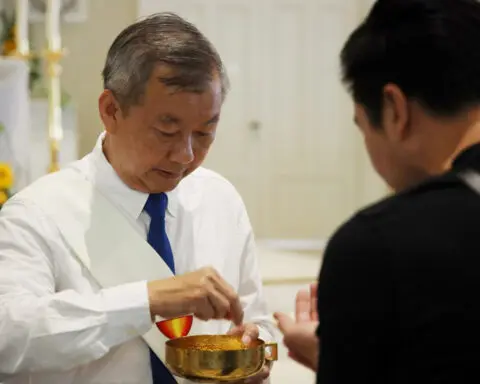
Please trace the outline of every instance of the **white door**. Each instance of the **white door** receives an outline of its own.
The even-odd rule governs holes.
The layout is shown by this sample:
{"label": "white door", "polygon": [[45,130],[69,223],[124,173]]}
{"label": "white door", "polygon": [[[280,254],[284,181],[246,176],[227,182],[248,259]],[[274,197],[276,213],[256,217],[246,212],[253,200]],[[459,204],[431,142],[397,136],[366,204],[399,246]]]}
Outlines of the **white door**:
{"label": "white door", "polygon": [[352,123],[352,112],[350,102],[340,83],[338,57],[341,46],[357,21],[356,9],[349,0],[142,0],[138,3],[140,16],[162,11],[172,11],[193,22],[215,45],[223,59],[230,77],[232,88],[225,105],[217,138],[206,164],[226,177],[236,186],[244,199],[258,237],[269,238],[324,238],[357,207],[356,192],[358,147],[354,143],[360,138]]}
{"label": "white door", "polygon": [[269,40],[267,44],[270,59],[266,87],[269,91],[266,130],[263,134],[272,141],[265,149],[269,151],[266,173],[268,180],[267,196],[266,200],[268,216],[265,225],[269,232],[268,236],[284,238],[312,238],[327,237],[337,225],[351,213],[355,206],[354,193],[355,153],[352,149],[357,134],[352,125],[352,115],[350,103],[339,81],[339,53],[342,45],[355,24],[356,14],[351,1],[331,0],[270,0],[268,7],[268,22],[265,33]]}

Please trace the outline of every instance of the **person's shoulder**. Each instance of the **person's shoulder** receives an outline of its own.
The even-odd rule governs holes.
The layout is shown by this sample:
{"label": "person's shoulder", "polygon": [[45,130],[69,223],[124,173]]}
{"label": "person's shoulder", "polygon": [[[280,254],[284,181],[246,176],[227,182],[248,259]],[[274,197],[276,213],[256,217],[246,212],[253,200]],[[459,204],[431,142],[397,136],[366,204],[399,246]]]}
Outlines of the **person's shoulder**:
{"label": "person's shoulder", "polygon": [[403,191],[398,193],[393,193],[378,201],[364,208],[358,212],[358,216],[366,220],[371,220],[376,222],[378,226],[382,226],[382,219],[388,220],[392,217],[408,216],[417,214],[420,207],[424,211],[430,209],[434,209],[445,204],[446,198],[450,199],[455,195],[461,195],[469,190],[452,171],[442,175],[430,178],[425,181]]}
{"label": "person's shoulder", "polygon": [[67,185],[71,179],[79,176],[78,167],[77,167],[81,161],[81,159],[60,170],[55,172],[46,174],[33,181],[28,185],[13,195],[12,200],[28,200],[30,199],[37,200],[45,194],[53,198],[64,190],[61,186],[63,185]]}
{"label": "person's shoulder", "polygon": [[452,196],[452,190],[466,190],[454,175],[448,174],[433,178],[400,193],[393,193],[374,203],[367,206],[355,213],[352,217],[339,227],[330,240],[330,247],[346,251],[350,249],[356,250],[356,254],[369,252],[375,249],[380,249],[384,251],[387,247],[382,243],[383,235],[393,229],[397,229],[400,221],[412,222],[412,218],[418,217],[419,213],[445,206],[446,196]]}
{"label": "person's shoulder", "polygon": [[40,222],[44,225],[47,216],[43,207],[45,201],[51,201],[54,205],[59,189],[55,187],[58,176],[56,173],[42,176],[11,196],[0,211],[0,221],[10,221],[25,228],[32,228],[40,226]]}
{"label": "person's shoulder", "polygon": [[363,210],[356,213],[341,225],[337,229],[333,234],[329,240],[325,252],[325,256],[331,253],[339,253],[359,257],[368,255],[372,250],[380,247],[379,239],[376,232],[376,227],[370,219],[364,214],[364,210]]}
{"label": "person's shoulder", "polygon": [[48,173],[34,180],[25,187],[15,193],[7,202],[2,210],[7,210],[11,212],[25,213],[28,217],[32,217],[45,214],[45,208],[49,206],[53,207],[57,206],[58,200],[76,188],[72,181],[83,177],[80,168],[83,160],[78,160],[53,173]]}

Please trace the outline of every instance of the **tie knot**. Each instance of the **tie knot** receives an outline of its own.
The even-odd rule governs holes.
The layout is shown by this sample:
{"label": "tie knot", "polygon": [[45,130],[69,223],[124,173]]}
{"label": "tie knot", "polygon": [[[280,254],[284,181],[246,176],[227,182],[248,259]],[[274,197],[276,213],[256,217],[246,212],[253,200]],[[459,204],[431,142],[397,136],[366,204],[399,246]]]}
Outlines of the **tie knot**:
{"label": "tie knot", "polygon": [[165,215],[168,203],[168,196],[164,193],[157,194],[150,194],[145,205],[144,210],[148,213],[151,218],[156,217],[165,217]]}

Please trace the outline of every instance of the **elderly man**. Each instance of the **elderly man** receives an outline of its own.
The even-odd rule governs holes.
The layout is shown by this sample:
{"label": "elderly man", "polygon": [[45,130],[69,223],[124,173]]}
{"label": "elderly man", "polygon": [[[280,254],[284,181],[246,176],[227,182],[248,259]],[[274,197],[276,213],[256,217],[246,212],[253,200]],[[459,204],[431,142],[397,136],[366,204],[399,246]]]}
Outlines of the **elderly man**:
{"label": "elderly man", "polygon": [[[104,90],[99,99],[99,113],[105,129],[92,153],[65,169],[42,178],[12,198],[0,213],[0,381],[6,383],[89,383],[172,383],[176,381],[163,363],[165,343],[169,338],[200,333],[220,334],[229,332],[242,335],[245,342],[257,338],[272,339],[263,297],[252,231],[244,205],[234,187],[218,174],[200,167],[213,141],[227,89],[227,78],[220,58],[209,42],[193,25],[174,15],[157,14],[129,26],[114,41],[109,51],[103,72]],[[269,376],[267,368],[251,381],[260,383]]]}

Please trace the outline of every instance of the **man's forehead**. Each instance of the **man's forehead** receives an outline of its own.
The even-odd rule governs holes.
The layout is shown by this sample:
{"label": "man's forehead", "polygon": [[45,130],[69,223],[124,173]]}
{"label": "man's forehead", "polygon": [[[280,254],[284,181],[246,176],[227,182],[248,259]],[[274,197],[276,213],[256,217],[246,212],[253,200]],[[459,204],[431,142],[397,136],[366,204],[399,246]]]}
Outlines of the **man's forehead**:
{"label": "man's forehead", "polygon": [[222,88],[220,80],[217,78],[213,78],[197,85],[196,83],[190,84],[183,79],[178,77],[163,77],[159,75],[166,72],[159,72],[157,77],[151,77],[145,88],[145,96],[155,98],[162,97],[166,99],[180,99],[203,99],[206,101],[210,100],[215,103],[223,101]]}

